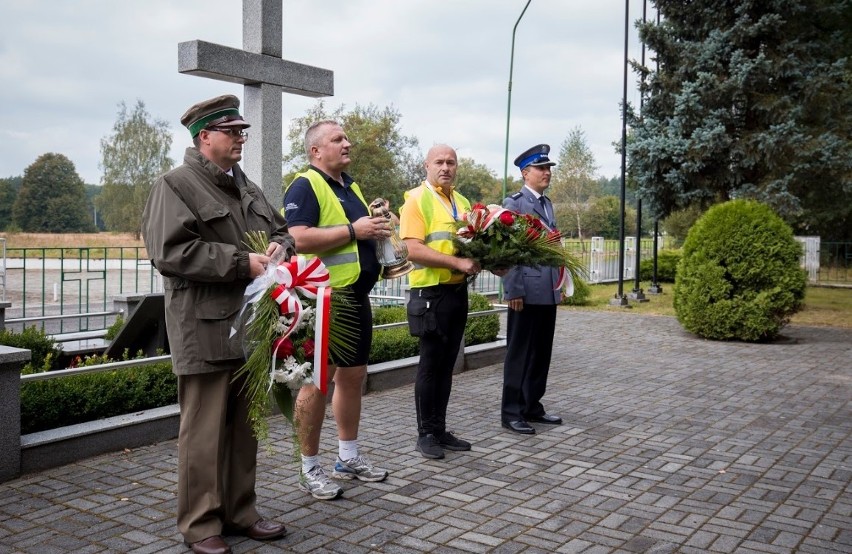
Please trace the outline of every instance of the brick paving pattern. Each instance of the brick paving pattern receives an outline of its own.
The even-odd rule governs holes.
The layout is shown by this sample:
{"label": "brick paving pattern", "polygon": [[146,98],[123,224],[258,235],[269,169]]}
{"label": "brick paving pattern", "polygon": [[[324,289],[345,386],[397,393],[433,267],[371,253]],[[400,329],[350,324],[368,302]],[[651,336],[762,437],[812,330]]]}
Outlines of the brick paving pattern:
{"label": "brick paving pattern", "polygon": [[[474,444],[472,452],[448,452],[445,460],[426,460],[414,451],[415,422],[412,385],[365,396],[361,445],[372,461],[392,472],[384,483],[343,482],[345,497],[333,502],[315,500],[298,490],[288,431],[281,417],[274,418],[271,450],[260,452],[257,491],[262,515],[287,523],[287,537],[265,544],[238,537],[227,537],[235,552],[444,553],[657,553],[676,552],[801,553],[852,552],[852,330],[787,327],[782,340],[767,345],[704,341],[685,333],[674,319],[622,313],[560,311],[546,407],[566,420],[562,426],[537,425],[538,435],[522,436],[501,428],[498,416],[502,366],[494,365],[456,376],[449,411],[449,428]],[[101,456],[0,484],[0,553],[187,552],[174,524],[176,445],[172,442]],[[332,421],[326,421],[321,453],[329,469],[337,451]]]}

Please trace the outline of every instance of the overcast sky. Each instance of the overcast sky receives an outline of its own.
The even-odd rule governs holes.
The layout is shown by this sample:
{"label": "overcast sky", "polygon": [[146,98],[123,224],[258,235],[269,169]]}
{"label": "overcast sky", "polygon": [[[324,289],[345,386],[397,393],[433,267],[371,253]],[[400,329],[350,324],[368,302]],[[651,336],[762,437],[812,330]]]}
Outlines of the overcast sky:
{"label": "overcast sky", "polygon": [[[177,73],[177,43],[197,39],[242,49],[242,3],[238,0],[0,0],[0,17],[5,24],[0,41],[0,178],[19,175],[42,154],[53,151],[69,157],[86,183],[101,184],[100,141],[111,133],[122,100],[131,108],[141,98],[151,116],[168,122],[174,135],[172,158],[179,164],[191,139],[178,120],[190,104],[227,92],[243,98],[243,86]],[[434,143],[449,143],[464,157],[471,157],[503,176],[508,86],[512,29],[527,1],[517,0],[283,0],[283,58],[334,71],[335,96],[325,100],[330,111],[343,104],[348,108],[373,103],[381,109],[392,104],[400,113],[403,134],[417,137],[424,152]],[[581,126],[603,176],[620,175],[620,157],[611,144],[620,138],[624,40],[624,2],[619,0],[532,0],[516,32],[509,148],[509,173],[514,176],[511,160],[526,148],[542,142],[551,144],[554,157],[572,128]],[[317,100],[284,94],[283,103],[285,134],[291,119],[303,115]],[[633,21],[641,17],[642,1],[631,0],[629,56],[638,60],[640,52]],[[628,76],[628,101],[638,103],[634,74]]]}

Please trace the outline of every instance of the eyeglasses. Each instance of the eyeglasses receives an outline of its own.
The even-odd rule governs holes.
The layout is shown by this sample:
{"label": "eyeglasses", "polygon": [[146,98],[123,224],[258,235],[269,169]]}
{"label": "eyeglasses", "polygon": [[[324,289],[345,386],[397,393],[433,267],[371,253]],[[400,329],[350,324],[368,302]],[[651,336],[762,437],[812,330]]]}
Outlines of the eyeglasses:
{"label": "eyeglasses", "polygon": [[241,138],[247,140],[248,136],[247,132],[243,130],[238,128],[224,127],[212,127],[205,130],[210,131],[216,131],[224,133],[230,135],[232,138],[237,139]]}

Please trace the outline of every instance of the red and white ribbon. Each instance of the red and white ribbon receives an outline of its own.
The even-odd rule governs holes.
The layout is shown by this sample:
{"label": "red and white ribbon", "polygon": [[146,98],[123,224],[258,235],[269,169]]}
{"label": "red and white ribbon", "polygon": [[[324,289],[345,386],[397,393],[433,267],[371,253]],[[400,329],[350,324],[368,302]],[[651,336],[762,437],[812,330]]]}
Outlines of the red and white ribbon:
{"label": "red and white ribbon", "polygon": [[465,238],[470,238],[488,229],[500,216],[503,212],[515,213],[501,207],[494,205],[487,207],[480,205],[474,205],[468,213],[464,217],[468,225],[458,230],[458,234]]}
{"label": "red and white ribbon", "polygon": [[573,296],[574,292],[574,286],[573,279],[569,271],[563,266],[559,268],[559,276],[556,285],[554,286],[554,290],[558,290],[566,286],[564,294],[567,298]]}
{"label": "red and white ribbon", "polygon": [[[282,314],[293,314],[289,325],[280,338],[286,337],[299,327],[304,313],[300,295],[316,300],[316,314],[314,332],[315,344],[313,366],[313,381],[324,395],[327,391],[327,369],[328,338],[331,302],[331,288],[327,286],[330,280],[330,273],[319,258],[306,258],[302,256],[292,256],[289,261],[276,266],[271,274],[276,285],[270,293],[272,297],[279,305]],[[274,371],[277,351],[273,351],[270,373],[270,379]]]}

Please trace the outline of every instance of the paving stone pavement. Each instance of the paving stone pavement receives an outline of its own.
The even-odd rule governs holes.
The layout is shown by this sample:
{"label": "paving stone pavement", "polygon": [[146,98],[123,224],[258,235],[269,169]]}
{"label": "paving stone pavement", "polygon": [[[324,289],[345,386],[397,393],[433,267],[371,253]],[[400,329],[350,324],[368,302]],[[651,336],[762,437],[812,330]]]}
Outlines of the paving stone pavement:
{"label": "paving stone pavement", "polygon": [[[414,451],[415,422],[412,385],[365,396],[361,445],[372,460],[392,472],[386,483],[343,482],[345,498],[331,502],[315,500],[298,490],[288,431],[281,417],[274,418],[271,450],[260,452],[257,491],[262,515],[287,523],[287,537],[265,544],[238,537],[227,537],[235,552],[446,553],[600,553],[673,552],[812,553],[852,551],[852,330],[788,326],[782,340],[767,345],[703,341],[684,332],[673,318],[620,313],[560,310],[546,408],[566,420],[562,426],[537,425],[537,435],[521,436],[500,428],[499,415],[502,366],[495,365],[457,375],[454,383],[447,423],[456,434],[474,443],[472,452],[448,452],[445,460],[426,460]],[[176,445],[170,442],[94,458],[0,484],[0,553],[187,552],[174,525]],[[326,421],[321,454],[330,466],[337,451],[332,421]]]}

